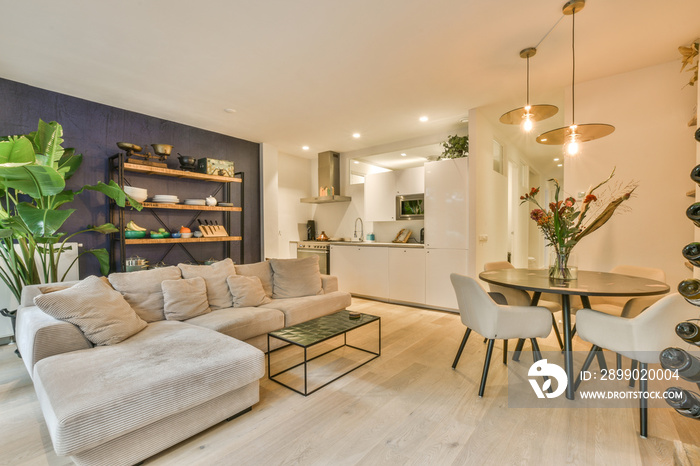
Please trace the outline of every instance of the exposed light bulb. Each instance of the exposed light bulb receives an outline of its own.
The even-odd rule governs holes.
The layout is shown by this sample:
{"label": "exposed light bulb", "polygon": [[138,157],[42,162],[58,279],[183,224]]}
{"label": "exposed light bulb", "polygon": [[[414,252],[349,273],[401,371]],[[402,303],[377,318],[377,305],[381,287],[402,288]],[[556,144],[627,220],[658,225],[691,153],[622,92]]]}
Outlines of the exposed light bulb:
{"label": "exposed light bulb", "polygon": [[522,126],[523,131],[527,132],[529,133],[533,128],[533,123],[531,119],[531,113],[525,114],[521,127]]}
{"label": "exposed light bulb", "polygon": [[580,152],[580,135],[576,131],[577,126],[573,124],[570,128],[571,132],[567,137],[566,141],[564,145],[564,150],[565,154],[571,156],[577,156]]}

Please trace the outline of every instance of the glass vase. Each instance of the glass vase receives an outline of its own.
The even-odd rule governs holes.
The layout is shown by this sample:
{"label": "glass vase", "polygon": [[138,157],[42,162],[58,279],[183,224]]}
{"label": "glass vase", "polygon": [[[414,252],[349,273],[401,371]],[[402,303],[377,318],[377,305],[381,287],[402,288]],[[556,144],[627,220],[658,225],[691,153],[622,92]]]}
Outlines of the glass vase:
{"label": "glass vase", "polygon": [[549,274],[549,279],[558,280],[564,281],[577,279],[577,275],[578,269],[575,256],[571,254],[571,249],[562,251],[553,250],[550,255]]}

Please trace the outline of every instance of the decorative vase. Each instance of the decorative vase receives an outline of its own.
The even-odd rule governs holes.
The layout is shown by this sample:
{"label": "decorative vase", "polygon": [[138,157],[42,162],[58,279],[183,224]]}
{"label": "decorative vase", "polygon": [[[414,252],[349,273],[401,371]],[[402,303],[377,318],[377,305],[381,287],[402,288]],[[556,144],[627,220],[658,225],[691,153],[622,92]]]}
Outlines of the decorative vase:
{"label": "decorative vase", "polygon": [[571,254],[571,249],[559,251],[555,250],[551,252],[550,257],[549,274],[549,278],[555,280],[560,280],[564,281],[577,279],[578,268],[576,265],[576,260],[575,256]]}

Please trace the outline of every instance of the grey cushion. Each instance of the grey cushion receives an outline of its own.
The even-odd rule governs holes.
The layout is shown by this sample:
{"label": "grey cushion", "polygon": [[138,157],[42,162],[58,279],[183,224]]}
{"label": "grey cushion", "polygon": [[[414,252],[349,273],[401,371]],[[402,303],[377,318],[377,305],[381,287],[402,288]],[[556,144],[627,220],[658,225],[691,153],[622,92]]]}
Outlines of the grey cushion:
{"label": "grey cushion", "polygon": [[166,280],[162,282],[162,288],[164,296],[164,312],[167,320],[184,320],[211,312],[208,301],[206,284],[204,279],[200,277],[176,280]]}
{"label": "grey cushion", "polygon": [[318,257],[313,256],[309,257],[296,259],[271,259],[270,263],[273,273],[273,291],[272,298],[278,299],[311,296],[323,293],[321,282],[321,276],[319,268]]}
{"label": "grey cushion", "polygon": [[226,278],[232,296],[234,308],[249,307],[253,307],[268,303],[272,300],[266,295],[261,282],[257,276],[250,276],[232,275]]}
{"label": "grey cushion", "polygon": [[228,258],[210,265],[201,265],[178,264],[184,278],[202,277],[206,283],[208,301],[212,310],[231,307],[232,303],[232,297],[226,279],[230,275],[236,275],[235,267],[232,260]]}
{"label": "grey cushion", "polygon": [[265,294],[269,297],[271,297],[273,292],[273,273],[269,261],[250,264],[235,265],[236,272],[238,275],[251,276],[257,276],[261,281]]}
{"label": "grey cushion", "polygon": [[120,292],[129,304],[144,321],[151,322],[165,320],[164,311],[164,299],[161,286],[162,281],[178,279],[181,277],[180,270],[176,267],[172,266],[141,271],[109,274],[109,280],[114,289]]}
{"label": "grey cushion", "polygon": [[138,316],[125,300],[120,293],[112,289],[99,278],[95,276],[90,276],[77,284],[67,289],[40,295],[34,298],[35,304],[44,312],[58,319],[70,322],[79,327],[87,339],[95,345],[112,345],[120,342],[139,332],[146,327],[147,323]]}

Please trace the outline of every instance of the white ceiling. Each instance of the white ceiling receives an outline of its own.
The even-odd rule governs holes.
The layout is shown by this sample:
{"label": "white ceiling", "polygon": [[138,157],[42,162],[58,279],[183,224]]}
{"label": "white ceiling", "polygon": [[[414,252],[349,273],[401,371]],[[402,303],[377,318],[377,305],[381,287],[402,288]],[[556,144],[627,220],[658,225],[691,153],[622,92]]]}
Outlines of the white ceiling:
{"label": "white ceiling", "polygon": [[[269,143],[286,153],[306,157],[327,150],[345,152],[443,132],[457,126],[470,108],[503,102],[501,113],[523,104],[525,69],[519,50],[536,44],[561,17],[563,1],[547,0],[361,0],[349,1],[315,0],[125,0],[106,2],[83,0],[0,0],[4,19],[1,31],[0,77],[249,140]],[[583,81],[679,59],[677,48],[700,36],[700,0],[591,0],[577,17],[577,81]],[[566,17],[538,48],[538,54],[531,59],[532,99],[537,104],[539,95],[566,87],[570,80],[570,17]],[[431,118],[424,124],[417,120],[422,114]],[[360,132],[362,137],[354,140],[351,133]]]}

